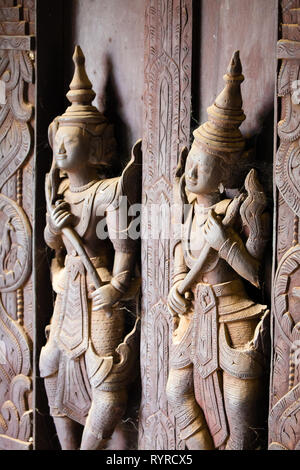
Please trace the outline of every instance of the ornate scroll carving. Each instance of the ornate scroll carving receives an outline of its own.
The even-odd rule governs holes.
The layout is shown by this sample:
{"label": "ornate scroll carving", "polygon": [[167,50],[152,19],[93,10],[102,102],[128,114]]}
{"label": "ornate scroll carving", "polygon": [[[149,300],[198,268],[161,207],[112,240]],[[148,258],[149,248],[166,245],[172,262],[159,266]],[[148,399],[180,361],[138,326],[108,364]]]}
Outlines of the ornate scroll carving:
{"label": "ornate scroll carving", "polygon": [[28,396],[32,386],[32,382],[30,377],[31,369],[31,350],[29,341],[23,329],[17,322],[11,319],[1,302],[0,307],[0,338],[3,346],[2,353],[2,361],[0,358],[0,377],[1,379],[0,392],[1,399],[6,398],[1,407],[0,422],[0,449],[30,449],[32,440],[32,411],[29,407],[28,400]]}
{"label": "ornate scroll carving", "polygon": [[22,13],[22,7],[23,6],[19,5],[15,7],[1,7],[0,12],[0,21],[18,21],[22,19],[21,17]]}
{"label": "ornate scroll carving", "polygon": [[278,82],[278,93],[281,98],[282,115],[278,125],[278,133],[280,137],[280,145],[275,158],[275,177],[277,192],[277,223],[275,265],[276,270],[274,279],[273,296],[273,363],[271,382],[271,394],[269,426],[270,449],[299,449],[300,437],[300,405],[299,394],[300,372],[300,332],[299,297],[300,273],[299,269],[300,257],[299,230],[300,201],[299,184],[299,143],[300,133],[299,88],[300,58],[299,52],[300,38],[300,5],[298,1],[282,1],[283,22],[283,39],[278,42],[278,59],[282,59]]}
{"label": "ornate scroll carving", "polygon": [[[22,206],[24,201],[30,210],[33,203],[32,197],[28,205],[27,193],[23,191],[24,166],[26,165],[26,181],[33,186],[32,155],[32,105],[27,99],[29,87],[33,88],[33,64],[29,54],[33,46],[32,37],[25,35],[27,23],[23,18],[24,11],[23,6],[13,6],[14,2],[6,0],[0,2],[0,17],[2,21],[0,31],[0,87],[1,91],[0,130],[0,294],[0,449],[20,449],[24,450],[32,448],[32,359],[31,348],[33,319],[31,306],[33,301],[32,283],[30,278],[32,266],[32,241],[31,232],[32,214],[27,214]],[[29,7],[33,18],[35,6],[33,2]],[[24,0],[24,8],[28,1]]]}
{"label": "ornate scroll carving", "polygon": [[277,55],[278,59],[300,59],[300,42],[296,41],[288,40],[279,40],[277,44]]}
{"label": "ornate scroll carving", "polygon": [[29,36],[12,36],[14,37],[6,36],[1,36],[0,39],[0,49],[22,50],[26,50],[27,51],[32,49],[33,47],[33,37]]}
{"label": "ornate scroll carving", "polygon": [[22,208],[10,199],[0,193],[0,218],[2,231],[0,245],[0,292],[10,292],[15,290],[22,286],[27,280],[31,271],[31,246],[32,242],[31,235],[31,227],[27,217]]}
{"label": "ornate scroll carving", "polygon": [[[166,303],[172,269],[171,261],[172,247],[168,233],[170,225],[170,205],[172,201],[172,183],[181,148],[189,143],[190,119],[191,61],[192,29],[192,0],[149,0],[146,9],[145,36],[145,93],[144,98],[145,112],[143,146],[143,199],[145,210],[142,215],[144,227],[156,228],[157,232],[154,236],[149,233],[148,239],[142,241],[143,312],[141,346],[142,399],[140,417],[139,448],[164,449],[183,448],[184,444],[179,438],[173,414],[167,403],[165,390],[168,376],[170,344],[172,328],[172,319],[167,310]],[[151,223],[151,211],[154,218],[155,223]]]}
{"label": "ornate scroll carving", "polygon": [[6,50],[1,52],[0,71],[1,79],[5,85],[6,95],[4,106],[1,108],[0,119],[1,130],[0,145],[1,158],[0,169],[0,188],[24,162],[30,150],[31,138],[28,123],[32,113],[32,105],[24,101],[23,94],[24,84],[32,82],[32,64],[27,52],[10,50]]}
{"label": "ornate scroll carving", "polygon": [[300,384],[299,384],[291,390],[280,400],[276,404],[271,410],[269,418],[269,424],[272,431],[272,441],[269,447],[270,450],[300,450],[300,435],[299,430],[300,408]]}
{"label": "ornate scroll carving", "polygon": [[[276,293],[274,300],[274,316],[281,335],[290,348],[291,350],[294,344],[300,339],[300,322],[298,319],[297,303],[292,300],[299,297],[300,288],[297,285],[297,276],[300,265],[300,246],[296,245],[295,247],[289,249],[280,260],[275,277],[274,284],[274,289]],[[295,364],[291,366],[294,368]]]}
{"label": "ornate scroll carving", "polygon": [[1,35],[9,35],[9,36],[13,35],[17,35],[17,36],[21,35],[23,36],[25,34],[26,28],[27,23],[24,21],[17,22],[17,23],[7,21],[9,22],[1,22],[0,25],[0,29]]}

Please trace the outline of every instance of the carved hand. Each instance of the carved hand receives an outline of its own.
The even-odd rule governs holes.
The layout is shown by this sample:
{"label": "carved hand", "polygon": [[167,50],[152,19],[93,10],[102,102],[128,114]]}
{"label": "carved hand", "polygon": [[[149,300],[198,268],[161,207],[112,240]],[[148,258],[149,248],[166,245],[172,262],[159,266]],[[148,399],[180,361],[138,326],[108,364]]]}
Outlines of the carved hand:
{"label": "carved hand", "polygon": [[227,236],[226,231],[219,217],[215,213],[213,209],[208,213],[208,218],[203,228],[204,236],[207,242],[211,247],[217,251],[219,250],[228,237]]}
{"label": "carved hand", "polygon": [[170,290],[168,297],[168,307],[169,311],[173,316],[184,315],[189,309],[190,305],[190,301],[185,298],[185,297],[180,295],[177,289],[181,281],[178,281],[178,282],[174,284],[172,288]]}
{"label": "carved hand", "polygon": [[92,303],[92,311],[95,311],[113,306],[117,302],[119,301],[122,296],[122,293],[113,287],[112,284],[108,283],[95,290],[91,293]]}
{"label": "carved hand", "polygon": [[73,216],[69,211],[70,207],[68,203],[64,201],[57,201],[55,208],[50,210],[49,219],[50,225],[54,232],[59,233],[60,233],[63,228],[71,224]]}

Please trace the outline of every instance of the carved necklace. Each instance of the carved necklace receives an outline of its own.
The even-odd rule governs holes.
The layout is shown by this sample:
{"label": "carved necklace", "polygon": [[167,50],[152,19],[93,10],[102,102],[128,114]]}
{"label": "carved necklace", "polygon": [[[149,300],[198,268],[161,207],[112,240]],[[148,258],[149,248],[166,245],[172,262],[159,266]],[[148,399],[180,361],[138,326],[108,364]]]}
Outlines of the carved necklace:
{"label": "carved necklace", "polygon": [[[198,255],[194,256],[191,245],[192,235],[192,227],[194,214],[200,212],[200,214],[205,216],[205,220],[201,224],[197,222],[198,227],[202,229],[202,227],[205,223],[207,219],[207,214],[210,209],[215,208],[216,204],[208,207],[198,207],[194,203],[187,216],[186,220],[184,224],[184,233],[182,241],[184,252],[184,258],[187,266],[191,269],[198,258]],[[209,272],[213,270],[217,264],[219,260],[217,252],[212,252],[208,256],[206,260],[205,264],[202,270],[202,274]],[[201,251],[203,245],[197,249],[197,251]]]}
{"label": "carved necklace", "polygon": [[78,224],[76,226],[76,230],[79,236],[83,237],[86,232],[88,228],[93,209],[93,203],[98,189],[102,182],[101,180],[96,180],[91,190],[85,195],[80,196],[81,199],[74,202],[74,204],[78,204],[83,202],[80,219]]}
{"label": "carved necklace", "polygon": [[82,186],[77,186],[75,187],[70,185],[69,188],[70,191],[76,193],[82,192],[88,189],[100,180],[93,180],[88,183]]}
{"label": "carved necklace", "polygon": [[194,207],[195,214],[198,227],[202,227],[206,222],[209,210],[215,208],[215,204],[208,207],[200,206],[202,205],[195,204]]}

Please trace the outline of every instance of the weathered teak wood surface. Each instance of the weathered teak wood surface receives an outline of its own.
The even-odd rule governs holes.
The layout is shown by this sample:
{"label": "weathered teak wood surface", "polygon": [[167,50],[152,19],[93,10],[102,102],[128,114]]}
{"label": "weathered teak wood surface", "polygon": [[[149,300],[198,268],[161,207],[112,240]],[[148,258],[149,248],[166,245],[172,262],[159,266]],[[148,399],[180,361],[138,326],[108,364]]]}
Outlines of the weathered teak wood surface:
{"label": "weathered teak wood surface", "polygon": [[[169,352],[172,329],[172,319],[166,304],[172,272],[172,244],[168,238],[168,233],[171,223],[169,207],[172,202],[172,190],[177,162],[181,148],[189,143],[190,133],[191,56],[192,52],[192,0],[152,0],[147,2],[145,28],[145,74],[143,160],[143,194],[144,212],[142,216],[142,227],[156,228],[156,239],[147,238],[142,241],[142,289],[143,293],[142,308],[141,356],[142,400],[141,404],[139,449],[168,449],[183,448],[184,444],[179,441],[173,416],[168,405],[165,393],[169,367]],[[151,205],[153,221],[151,225]]]}
{"label": "weathered teak wood surface", "polygon": [[300,338],[299,329],[300,325],[299,292],[300,275],[299,214],[300,201],[299,182],[299,142],[300,134],[299,130],[300,120],[299,100],[300,42],[300,1],[282,0],[281,4],[282,12],[282,39],[278,41],[277,54],[280,65],[278,84],[278,93],[281,103],[281,116],[278,126],[278,132],[280,144],[275,157],[274,167],[276,220],[274,273],[273,288],[273,358],[271,384],[271,396],[269,422],[269,449],[300,449]]}
{"label": "weathered teak wood surface", "polygon": [[[34,297],[31,269],[32,226],[34,209],[33,144],[34,117],[33,113],[34,93],[34,26],[35,0],[0,0],[0,268],[0,449],[30,449],[33,445],[32,413],[33,403],[32,383],[34,378],[32,345],[36,328],[40,343],[44,341],[43,325],[45,313],[42,319],[34,318]],[[273,304],[273,355],[269,428],[270,448],[299,449],[300,430],[299,301],[299,204],[300,198],[297,166],[300,117],[298,91],[300,56],[300,0],[281,0],[282,14],[282,40],[278,45],[278,59],[281,65],[278,87],[283,112],[278,130],[280,141],[274,167],[276,182],[275,192],[276,226]],[[172,187],[180,148],[189,143],[191,78],[192,0],[147,0],[145,46],[145,91],[144,158],[143,197],[148,209],[152,204],[161,203],[166,207],[172,203]],[[169,367],[169,350],[172,326],[172,320],[166,306],[172,271],[172,243],[164,237],[164,228],[167,236],[171,223],[163,211],[160,215],[154,210],[153,216],[158,233],[156,241],[144,240],[142,247],[143,287],[143,314],[141,344],[142,393],[139,448],[181,449],[185,446],[178,436],[174,417],[167,404],[165,393]],[[47,56],[39,59],[45,66],[40,87],[57,89],[55,81],[62,77],[56,71],[60,57],[53,53],[53,44],[63,40],[57,33],[48,34],[50,43]],[[211,99],[202,76],[198,84],[202,91],[198,93],[202,111],[196,117],[201,120]],[[47,107],[42,100],[40,116],[48,123],[62,107],[53,110],[55,102],[49,98]],[[205,39],[205,31],[211,37],[211,23],[201,24],[201,40]],[[199,10],[204,8],[214,10],[214,1],[205,0]],[[47,26],[60,32],[56,18]],[[52,56],[52,84],[48,84],[50,67],[49,56]],[[247,24],[259,29],[255,21],[248,21],[248,15],[238,15],[247,19]],[[260,35],[256,35],[263,49],[265,56],[266,44]],[[221,35],[225,48],[234,45]],[[217,57],[210,45],[211,62]],[[203,72],[209,83],[211,75],[203,68]],[[269,31],[265,23],[263,36]],[[258,80],[253,80],[254,88],[258,86]],[[215,18],[216,29],[221,25]],[[37,437],[47,433],[43,429]],[[48,166],[39,161],[39,172],[42,165]],[[253,106],[253,116],[258,115]]]}
{"label": "weathered teak wood surface", "polygon": [[0,159],[0,316],[0,449],[26,450],[32,448],[32,342],[34,326],[33,310],[32,263],[32,238],[33,202],[33,127],[34,123],[33,114],[34,91],[33,76],[34,66],[33,43],[35,6],[35,0],[1,0],[0,5]]}

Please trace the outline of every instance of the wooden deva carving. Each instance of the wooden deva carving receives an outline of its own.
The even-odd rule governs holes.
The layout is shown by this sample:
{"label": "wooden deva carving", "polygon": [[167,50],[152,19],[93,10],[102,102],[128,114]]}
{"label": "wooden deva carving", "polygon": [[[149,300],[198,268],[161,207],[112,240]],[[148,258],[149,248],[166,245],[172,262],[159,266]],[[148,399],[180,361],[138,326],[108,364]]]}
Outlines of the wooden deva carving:
{"label": "wooden deva carving", "polygon": [[33,151],[32,145],[33,107],[29,101],[33,101],[34,92],[33,77],[33,40],[34,26],[35,2],[30,0],[19,1],[17,6],[13,0],[0,0],[0,7],[0,225],[0,449],[26,450],[32,448],[32,371],[31,346],[33,334],[33,296],[31,272],[32,266],[32,238],[31,227],[33,216]]}
{"label": "wooden deva carving", "polygon": [[281,1],[283,21],[282,28],[282,39],[278,41],[277,56],[281,63],[278,81],[278,94],[281,99],[281,119],[278,124],[278,132],[280,143],[275,159],[274,169],[276,186],[275,190],[276,216],[276,247],[274,264],[273,297],[272,307],[273,311],[273,351],[269,427],[270,449],[300,449],[300,294],[300,255],[299,232],[300,200],[300,175],[298,170],[300,153],[300,6],[300,1]]}
{"label": "wooden deva carving", "polygon": [[138,321],[136,300],[139,288],[138,278],[134,279],[137,238],[134,232],[134,219],[127,217],[129,206],[138,202],[141,161],[141,141],[137,142],[132,151],[132,158],[119,178],[107,178],[106,174],[114,156],[115,146],[112,127],[105,118],[91,103],[95,95],[85,70],[85,59],[81,49],[77,46],[74,53],[75,72],[67,96],[71,104],[63,115],[56,117],[49,127],[49,139],[53,152],[53,163],[46,180],[47,222],[45,233],[46,243],[56,251],[52,266],[52,282],[56,297],[52,320],[47,330],[48,339],[40,354],[40,372],[44,380],[50,408],[62,449],[103,449],[126,409],[128,384],[135,376],[138,347]]}
{"label": "wooden deva carving", "polygon": [[144,106],[143,163],[143,203],[142,226],[146,233],[142,235],[142,293],[141,366],[142,394],[139,427],[139,449],[181,449],[185,446],[178,434],[175,419],[166,397],[166,389],[169,367],[169,357],[172,329],[172,317],[167,310],[167,299],[172,269],[172,242],[168,234],[171,224],[172,185],[181,148],[189,143],[190,129],[192,18],[192,0],[149,0],[146,7],[145,30],[145,83]]}
{"label": "wooden deva carving", "polygon": [[259,270],[269,231],[269,216],[266,212],[266,198],[254,168],[249,172],[245,180],[240,182],[241,190],[233,190],[232,169],[243,164],[247,156],[244,139],[239,128],[245,117],[242,108],[241,83],[244,79],[238,50],[232,58],[224,78],[226,85],[224,89],[208,109],[208,121],[195,130],[193,143],[189,152],[184,148],[176,174],[174,224],[176,240],[174,246],[174,269],[168,301],[168,308],[174,319],[174,329],[167,389],[167,398],[175,416],[180,436],[188,449],[256,449],[260,447],[259,430],[263,425],[262,403],[267,391],[268,364],[265,348],[269,311],[266,306],[254,302],[246,292],[247,283],[260,288]]}

